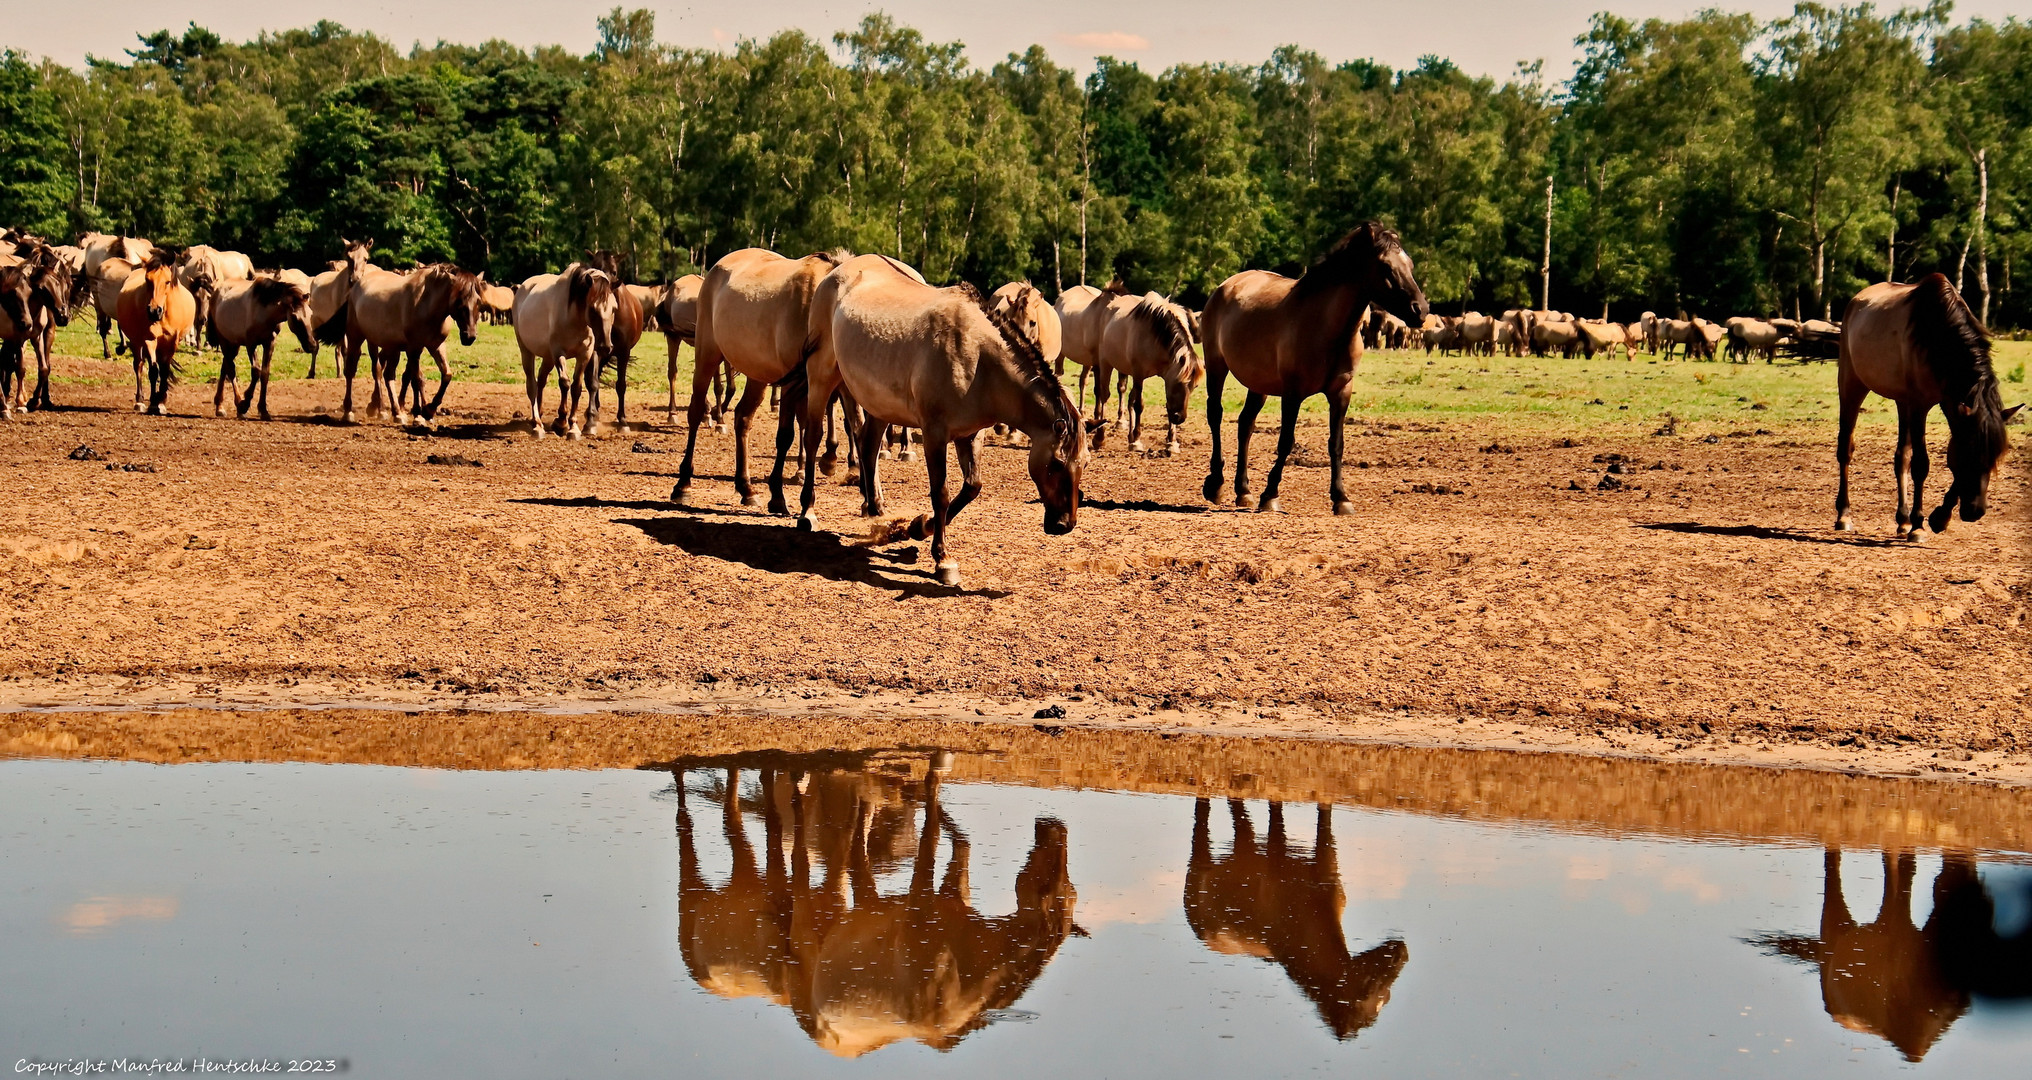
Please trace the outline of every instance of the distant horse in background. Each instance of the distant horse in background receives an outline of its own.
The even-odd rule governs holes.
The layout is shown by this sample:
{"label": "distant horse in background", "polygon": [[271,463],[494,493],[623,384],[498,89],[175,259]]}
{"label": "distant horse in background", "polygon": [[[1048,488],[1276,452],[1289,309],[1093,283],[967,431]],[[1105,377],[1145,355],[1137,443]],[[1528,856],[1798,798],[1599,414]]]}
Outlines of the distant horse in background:
{"label": "distant horse in background", "polygon": [[1109,318],[1100,347],[1092,446],[1101,449],[1107,428],[1105,410],[1110,372],[1126,376],[1130,387],[1126,394],[1130,419],[1130,450],[1140,452],[1145,449],[1141,424],[1144,407],[1143,382],[1154,376],[1164,381],[1168,427],[1164,455],[1169,456],[1179,449],[1178,428],[1185,422],[1188,397],[1204,376],[1205,367],[1194,347],[1186,309],[1153,292],[1141,297],[1121,296],[1109,302]]}
{"label": "distant horse in background", "polygon": [[605,352],[599,356],[600,364],[586,387],[589,398],[587,413],[587,432],[591,432],[597,421],[600,404],[600,374],[609,364],[614,368],[617,404],[616,425],[626,425],[627,368],[635,347],[644,333],[648,317],[646,305],[654,302],[653,290],[627,284],[620,254],[610,251],[600,250],[587,252],[589,264],[607,275],[614,286],[615,310]]}
{"label": "distant horse in background", "polygon": [[[1945,276],[1935,272],[1915,284],[1880,283],[1866,288],[1850,302],[1839,339],[1838,389],[1841,411],[1836,455],[1840,477],[1836,503],[1836,530],[1851,531],[1849,476],[1855,422],[1865,397],[1872,391],[1893,401],[1898,407],[1899,429],[1894,465],[1898,496],[1897,533],[1918,543],[1945,529],[1957,504],[1964,522],[1975,522],[1985,514],[1988,482],[2007,451],[2006,423],[2023,405],[2004,408],[1992,365],[1989,335]],[[1953,479],[1940,504],[1927,519],[1923,514],[1923,486],[1929,471],[1925,419],[1933,406],[1940,405],[1951,435],[1946,455]]]}
{"label": "distant horse in background", "polygon": [[[198,303],[197,321],[193,331],[200,333],[210,324],[211,307],[218,288],[228,282],[251,280],[254,276],[252,261],[248,256],[199,244],[185,249],[177,264],[178,280],[191,290]],[[202,340],[194,337],[193,346],[202,347]]]}
{"label": "distant horse in background", "polygon": [[[1084,284],[1063,289],[1054,305],[1061,324],[1061,359],[1071,361],[1081,368],[1075,402],[1084,402],[1088,377],[1099,360],[1102,338],[1110,317],[1110,302],[1125,294],[1116,286],[1104,291]],[[1063,361],[1055,366],[1059,373],[1063,373]]]}
{"label": "distant horse in background", "polygon": [[167,394],[178,373],[175,351],[196,320],[197,298],[176,278],[176,250],[159,246],[151,251],[147,261],[127,277],[117,300],[116,316],[132,355],[136,380],[135,411],[167,415]]}
{"label": "distant horse in background", "polygon": [[1247,453],[1255,422],[1267,396],[1281,396],[1282,420],[1277,452],[1259,506],[1265,511],[1281,509],[1278,494],[1285,464],[1295,443],[1295,427],[1304,398],[1324,393],[1328,403],[1331,501],[1336,515],[1355,513],[1341,482],[1345,421],[1361,347],[1357,333],[1365,311],[1374,305],[1420,326],[1430,309],[1396,233],[1373,221],[1353,229],[1297,280],[1263,270],[1244,271],[1227,279],[1212,294],[1203,313],[1208,419],[1213,441],[1210,469],[1202,491],[1209,501],[1220,501],[1224,467],[1220,430],[1225,382],[1231,371],[1249,392],[1237,423],[1235,484],[1236,506],[1256,504],[1247,487]]}
{"label": "distant horse in background", "polygon": [[[673,425],[679,422],[677,374],[681,345],[693,345],[696,363],[696,345],[700,291],[704,281],[703,275],[691,274],[679,278],[662,289],[651,315],[652,326],[665,335],[667,352],[668,422]],[[711,385],[710,425],[716,430],[722,428],[725,409],[730,404],[735,385],[730,371],[722,381],[721,372],[714,372]]]}

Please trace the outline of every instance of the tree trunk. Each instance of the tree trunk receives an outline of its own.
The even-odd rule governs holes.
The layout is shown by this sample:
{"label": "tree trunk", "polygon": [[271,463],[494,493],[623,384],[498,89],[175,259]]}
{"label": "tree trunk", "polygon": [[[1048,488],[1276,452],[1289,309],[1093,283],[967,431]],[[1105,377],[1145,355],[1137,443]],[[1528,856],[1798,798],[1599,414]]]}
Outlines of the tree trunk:
{"label": "tree trunk", "polygon": [[1987,148],[1977,150],[1976,158],[1979,174],[1979,196],[1975,234],[1975,241],[1977,257],[1977,280],[1982,299],[1980,317],[1984,325],[1988,324],[1991,295],[1988,272],[1986,242],[1986,224],[1988,185],[1987,180]]}
{"label": "tree trunk", "polygon": [[1885,282],[1896,282],[1895,265],[1895,249],[1898,223],[1897,218],[1897,207],[1902,187],[1902,176],[1894,179],[1894,187],[1890,202],[1890,221],[1887,242],[1886,271]]}
{"label": "tree trunk", "polygon": [[1549,299],[1550,275],[1551,232],[1554,186],[1554,178],[1549,174],[1546,180],[1546,196],[1544,218],[1544,236],[1543,255],[1541,265],[1541,310],[1550,310]]}

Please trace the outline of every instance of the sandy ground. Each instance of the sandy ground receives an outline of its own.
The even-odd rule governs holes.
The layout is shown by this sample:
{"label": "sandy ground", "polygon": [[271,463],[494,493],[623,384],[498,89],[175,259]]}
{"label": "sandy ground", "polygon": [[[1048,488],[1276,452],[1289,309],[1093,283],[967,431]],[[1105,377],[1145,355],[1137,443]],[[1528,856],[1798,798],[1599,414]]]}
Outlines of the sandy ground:
{"label": "sandy ground", "polygon": [[[169,418],[132,415],[130,389],[59,386],[66,409],[2,427],[0,707],[197,703],[728,709],[774,715],[903,709],[912,715],[1017,718],[1062,708],[1065,722],[1386,737],[1437,745],[1507,745],[2021,779],[2032,776],[2031,505],[2022,444],[1992,487],[1990,516],[1918,546],[1892,541],[1888,436],[1869,430],[1858,452],[1856,534],[1832,533],[1831,434],[1814,430],[1701,438],[1579,432],[1561,439],[1482,425],[1355,425],[1348,445],[1355,518],[1328,514],[1322,427],[1304,428],[1279,515],[1207,507],[1198,494],[1208,447],[1198,415],[1179,458],[1144,458],[1113,444],[1090,464],[1078,530],[1049,538],[1018,450],[985,451],[986,491],[951,533],[966,590],[940,588],[920,543],[869,544],[852,489],[822,486],[818,536],[738,504],[728,435],[700,435],[701,480],[687,509],[667,504],[683,435],[660,426],[579,443],[528,438],[515,387],[459,383],[435,434],[336,424],[337,383],[277,382],[272,423],[211,420],[209,388],[180,387]],[[891,515],[926,509],[922,463],[887,463]],[[115,366],[64,360],[73,373],[107,374]],[[428,465],[428,455],[458,455],[479,465]],[[1271,439],[1256,443],[1259,482]],[[70,460],[86,444],[106,460]]]}

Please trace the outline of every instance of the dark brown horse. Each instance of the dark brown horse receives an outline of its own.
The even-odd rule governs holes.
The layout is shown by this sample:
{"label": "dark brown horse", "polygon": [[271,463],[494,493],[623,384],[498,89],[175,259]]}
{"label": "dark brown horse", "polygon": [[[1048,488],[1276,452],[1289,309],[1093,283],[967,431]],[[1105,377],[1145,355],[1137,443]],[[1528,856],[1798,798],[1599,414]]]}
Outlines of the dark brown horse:
{"label": "dark brown horse", "polygon": [[[45,243],[23,243],[17,247],[18,263],[0,269],[0,418],[8,418],[15,408],[48,409],[52,407],[49,386],[54,329],[67,325],[71,308],[78,297],[78,280],[69,264]],[[26,349],[31,345],[36,353],[38,376],[33,395],[27,393]]]}
{"label": "dark brown horse", "polygon": [[[621,256],[614,252],[602,250],[588,252],[590,265],[609,275],[620,287],[615,290],[616,310],[609,337],[607,354],[600,358],[600,372],[611,365],[614,371],[617,403],[616,425],[626,427],[626,409],[627,370],[633,351],[648,325],[650,314],[644,307],[641,294],[623,277]],[[589,383],[588,427],[592,426],[598,417],[600,383],[597,375]]]}
{"label": "dark brown horse", "polygon": [[[1837,450],[1840,479],[1836,502],[1836,530],[1852,530],[1848,478],[1855,421],[1864,399],[1871,391],[1892,400],[1898,407],[1899,431],[1894,467],[1898,490],[1897,533],[1918,543],[1945,529],[1958,502],[1963,521],[1975,522],[1985,514],[1988,483],[2007,450],[2006,424],[2022,405],[2004,409],[1992,366],[1988,334],[1947,279],[1936,272],[1914,285],[1880,283],[1866,288],[1849,303],[1839,342],[1840,423]],[[1923,485],[1930,469],[1925,437],[1927,415],[1939,404],[1951,433],[1946,457],[1954,480],[1929,519],[1923,513]]]}
{"label": "dark brown horse", "polygon": [[1259,842],[1245,807],[1239,800],[1229,800],[1234,836],[1231,853],[1216,857],[1211,847],[1208,799],[1196,801],[1193,836],[1184,892],[1185,915],[1196,935],[1214,952],[1256,956],[1279,964],[1315,1007],[1337,1039],[1349,1039],[1374,1023],[1389,1000],[1391,988],[1408,960],[1408,949],[1400,939],[1387,940],[1359,954],[1350,953],[1340,921],[1345,907],[1327,803],[1318,806],[1313,849],[1309,854],[1292,849],[1286,836],[1282,803],[1271,803],[1268,836]]}
{"label": "dark brown horse", "polygon": [[1236,506],[1257,506],[1246,479],[1248,449],[1256,418],[1268,395],[1281,397],[1282,421],[1276,457],[1261,497],[1260,510],[1281,510],[1278,494],[1285,464],[1295,442],[1295,426],[1304,398],[1324,393],[1328,401],[1331,500],[1336,514],[1353,514],[1342,484],[1343,435],[1353,376],[1363,348],[1357,334],[1367,308],[1379,307],[1412,325],[1421,325],[1429,307],[1396,233],[1372,221],[1352,230],[1298,280],[1255,269],[1229,277],[1211,296],[1203,314],[1208,419],[1214,446],[1203,492],[1208,501],[1220,502],[1224,466],[1220,429],[1224,385],[1231,371],[1249,392],[1237,422],[1235,486]]}

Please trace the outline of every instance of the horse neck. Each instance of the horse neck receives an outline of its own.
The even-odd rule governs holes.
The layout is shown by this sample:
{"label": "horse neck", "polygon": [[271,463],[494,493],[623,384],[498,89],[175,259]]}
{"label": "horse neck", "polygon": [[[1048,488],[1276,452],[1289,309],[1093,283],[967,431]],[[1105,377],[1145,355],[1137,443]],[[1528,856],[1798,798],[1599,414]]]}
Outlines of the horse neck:
{"label": "horse neck", "polygon": [[1313,325],[1323,327],[1332,346],[1348,345],[1359,334],[1365,312],[1373,306],[1365,282],[1355,279],[1340,282],[1316,291],[1294,291],[1293,297]]}

